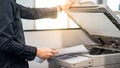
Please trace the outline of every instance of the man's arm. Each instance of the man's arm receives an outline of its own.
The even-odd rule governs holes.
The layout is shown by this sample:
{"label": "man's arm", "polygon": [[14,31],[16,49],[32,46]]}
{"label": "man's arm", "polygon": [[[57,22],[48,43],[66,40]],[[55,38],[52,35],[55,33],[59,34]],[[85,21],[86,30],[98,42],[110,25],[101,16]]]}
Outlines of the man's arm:
{"label": "man's arm", "polygon": [[70,8],[71,6],[76,0],[66,0],[65,4],[63,6],[59,7],[59,6],[52,8],[33,8],[25,7],[19,4],[17,4],[19,8],[20,12],[20,14],[21,18],[28,19],[34,19],[47,18],[53,18],[57,17],[57,12],[61,11],[62,10],[66,10]]}
{"label": "man's arm", "polygon": [[57,16],[57,8],[56,7],[50,8],[33,8],[25,7],[21,5],[18,4],[19,10],[20,10],[20,14],[21,18],[26,19],[34,19],[47,18],[56,18]]}

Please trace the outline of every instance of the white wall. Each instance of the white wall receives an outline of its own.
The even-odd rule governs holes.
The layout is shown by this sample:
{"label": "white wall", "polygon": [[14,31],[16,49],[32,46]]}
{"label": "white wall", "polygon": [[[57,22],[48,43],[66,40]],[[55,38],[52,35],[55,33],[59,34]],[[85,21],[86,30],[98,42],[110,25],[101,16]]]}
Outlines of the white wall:
{"label": "white wall", "polygon": [[96,3],[97,3],[97,0],[90,0],[92,1]]}
{"label": "white wall", "polygon": [[83,1],[94,1],[92,2],[97,3],[97,0],[80,0]]}
{"label": "white wall", "polygon": [[[35,32],[25,32],[26,43],[29,45],[37,47],[44,47],[55,48],[59,49],[57,48],[61,48],[62,44],[61,46],[61,32],[59,31],[39,31]],[[37,63],[32,61],[33,62],[29,62],[29,64],[30,68],[48,68],[48,63],[46,62],[39,64],[41,63]]]}
{"label": "white wall", "polygon": [[46,47],[55,48],[59,48],[61,45],[61,32],[59,31],[34,31],[36,32],[32,31],[34,32],[25,32],[26,43],[29,45],[32,45],[38,47]]}

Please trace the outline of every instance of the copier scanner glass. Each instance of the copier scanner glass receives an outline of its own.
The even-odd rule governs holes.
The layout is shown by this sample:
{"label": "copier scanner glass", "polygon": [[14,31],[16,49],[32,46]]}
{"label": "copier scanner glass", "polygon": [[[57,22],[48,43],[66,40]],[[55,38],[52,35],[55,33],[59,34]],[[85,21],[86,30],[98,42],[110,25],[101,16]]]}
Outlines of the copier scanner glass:
{"label": "copier scanner glass", "polygon": [[70,12],[71,16],[73,17],[76,22],[77,20],[77,23],[81,26],[83,26],[81,27],[88,31],[91,35],[96,35],[105,36],[116,37],[120,37],[120,32],[118,28],[111,22],[113,21],[109,21],[111,20],[103,13],[84,13],[74,12]]}
{"label": "copier scanner glass", "polygon": [[[99,49],[100,51],[101,54],[101,49],[102,48],[102,50],[105,49],[103,53],[107,53],[111,52],[112,54],[112,52],[108,50],[106,51],[105,47],[106,48],[108,49],[111,48],[119,49],[120,48],[119,44],[120,46],[120,19],[108,8],[110,7],[100,5],[98,6],[86,6],[88,7],[82,6],[73,7],[68,11],[66,11],[66,12],[71,19],[75,21],[73,22],[76,22],[81,28],[83,30],[86,32],[88,32],[89,36],[95,37],[93,38],[95,39],[91,39],[95,42],[99,44],[100,44],[101,47],[97,49],[97,50]],[[95,53],[96,51],[96,49],[97,48],[92,48],[94,49],[90,51],[90,52],[97,54]]]}

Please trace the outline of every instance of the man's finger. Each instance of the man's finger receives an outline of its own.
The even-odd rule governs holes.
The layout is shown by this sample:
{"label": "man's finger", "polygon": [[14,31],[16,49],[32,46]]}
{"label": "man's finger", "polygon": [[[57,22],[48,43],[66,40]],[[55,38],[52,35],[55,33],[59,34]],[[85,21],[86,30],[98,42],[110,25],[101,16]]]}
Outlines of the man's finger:
{"label": "man's finger", "polygon": [[52,49],[51,53],[56,54],[58,53],[58,50],[56,49]]}

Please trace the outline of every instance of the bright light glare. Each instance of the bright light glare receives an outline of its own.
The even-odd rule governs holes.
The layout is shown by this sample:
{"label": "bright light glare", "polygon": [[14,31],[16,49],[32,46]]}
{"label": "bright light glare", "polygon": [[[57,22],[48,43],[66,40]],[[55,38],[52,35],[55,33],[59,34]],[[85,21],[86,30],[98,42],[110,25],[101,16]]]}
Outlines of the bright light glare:
{"label": "bright light glare", "polygon": [[36,5],[34,6],[39,7],[56,7],[58,5],[63,5],[64,4],[66,0],[36,0]]}
{"label": "bright light glare", "polygon": [[107,5],[113,10],[118,10],[119,9],[119,5],[120,1],[118,0],[107,0]]}
{"label": "bright light glare", "polygon": [[[68,18],[67,15],[63,12],[62,13],[58,13],[58,17],[56,19],[49,19],[47,18],[47,19],[39,19],[39,20],[36,20],[36,29],[59,29],[59,28],[67,28],[71,26],[71,28],[75,28],[78,25],[73,24],[73,22],[70,24],[70,22],[68,21]],[[36,0],[36,6],[37,8],[40,8],[40,7],[56,7],[57,5],[63,5],[65,3],[66,0]],[[69,22],[69,23],[68,22]],[[68,25],[69,24],[69,25]],[[73,26],[72,26],[73,25]]]}
{"label": "bright light glare", "polygon": [[66,22],[68,22],[66,14],[63,12],[61,13],[59,13],[57,18],[55,19],[45,19],[37,20],[36,23],[36,28],[39,29],[54,29],[65,28],[69,27],[67,25],[68,23]]}

